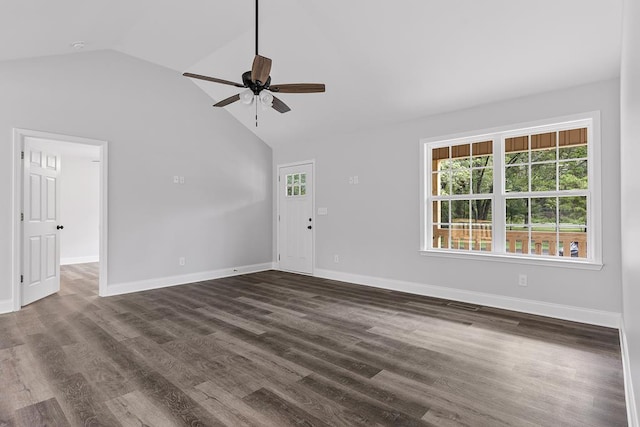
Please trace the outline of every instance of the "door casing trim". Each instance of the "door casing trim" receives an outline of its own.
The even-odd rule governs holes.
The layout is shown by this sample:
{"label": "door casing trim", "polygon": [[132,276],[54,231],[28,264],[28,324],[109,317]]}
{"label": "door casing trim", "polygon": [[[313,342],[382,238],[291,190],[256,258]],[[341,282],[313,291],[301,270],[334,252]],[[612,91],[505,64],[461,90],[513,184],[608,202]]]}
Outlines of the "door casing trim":
{"label": "door casing trim", "polygon": [[108,250],[108,141],[26,129],[14,128],[13,133],[12,172],[12,249],[11,275],[13,311],[19,311],[21,307],[21,286],[20,277],[22,273],[22,224],[20,218],[23,206],[23,165],[21,156],[24,146],[24,139],[30,137],[48,140],[90,145],[99,147],[100,155],[99,240],[99,296],[107,296]]}
{"label": "door casing trim", "polygon": [[[316,211],[315,203],[316,183],[317,178],[316,173],[315,159],[303,161],[282,164],[278,164],[276,168],[275,185],[276,204],[277,208],[276,213],[276,251],[274,263],[274,269],[281,270],[278,258],[278,254],[280,254],[280,223],[279,219],[280,211],[280,187],[278,179],[281,169],[296,166],[311,165],[313,178],[312,183],[312,216],[313,220],[312,235],[312,266],[310,275],[313,276],[315,271],[316,265]],[[302,275],[304,273],[295,272]]]}

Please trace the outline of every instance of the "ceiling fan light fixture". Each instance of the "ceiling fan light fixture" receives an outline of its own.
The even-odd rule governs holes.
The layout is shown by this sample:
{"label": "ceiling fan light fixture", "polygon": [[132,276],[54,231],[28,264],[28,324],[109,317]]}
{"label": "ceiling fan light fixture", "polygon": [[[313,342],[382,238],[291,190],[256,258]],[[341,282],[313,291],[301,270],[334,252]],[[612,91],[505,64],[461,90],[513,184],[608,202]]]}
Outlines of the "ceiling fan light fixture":
{"label": "ceiling fan light fixture", "polygon": [[249,89],[246,90],[240,93],[240,100],[243,104],[247,105],[251,105],[253,103],[254,99],[254,93]]}
{"label": "ceiling fan light fixture", "polygon": [[273,105],[273,100],[274,98],[272,94],[268,92],[264,91],[260,93],[259,97],[262,105],[267,108],[271,108]]}

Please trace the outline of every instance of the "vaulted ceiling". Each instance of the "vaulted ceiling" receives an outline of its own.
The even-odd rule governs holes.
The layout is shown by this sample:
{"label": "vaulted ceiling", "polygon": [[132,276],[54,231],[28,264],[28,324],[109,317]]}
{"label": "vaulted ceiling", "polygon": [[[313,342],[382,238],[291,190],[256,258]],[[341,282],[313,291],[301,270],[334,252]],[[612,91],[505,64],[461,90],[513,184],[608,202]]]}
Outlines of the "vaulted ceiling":
{"label": "vaulted ceiling", "polygon": [[[283,94],[279,95],[293,110],[285,114],[259,110],[259,127],[255,127],[255,109],[236,102],[225,109],[270,145],[328,137],[337,132],[346,132],[487,103],[619,76],[620,64],[622,0],[398,0],[262,0],[260,4],[260,53],[273,59],[272,83],[323,82],[328,86],[325,94]],[[3,0],[0,6],[0,61],[75,52],[69,44],[82,39],[86,50],[113,49],[175,70],[178,79],[184,70],[240,82],[242,72],[249,69],[254,55],[254,0]],[[238,92],[237,88],[194,80],[215,102]],[[211,108],[211,115],[223,113]]]}

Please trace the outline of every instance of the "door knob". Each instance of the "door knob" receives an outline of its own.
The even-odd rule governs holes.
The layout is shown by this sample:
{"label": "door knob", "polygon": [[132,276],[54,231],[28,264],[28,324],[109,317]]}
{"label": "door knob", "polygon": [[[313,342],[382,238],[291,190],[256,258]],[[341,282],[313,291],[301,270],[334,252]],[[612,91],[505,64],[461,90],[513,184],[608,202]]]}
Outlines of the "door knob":
{"label": "door knob", "polygon": [[64,226],[60,225],[59,224],[56,228],[59,230],[64,229]]}
{"label": "door knob", "polygon": [[310,225],[306,228],[311,229],[312,229],[312,226]]}

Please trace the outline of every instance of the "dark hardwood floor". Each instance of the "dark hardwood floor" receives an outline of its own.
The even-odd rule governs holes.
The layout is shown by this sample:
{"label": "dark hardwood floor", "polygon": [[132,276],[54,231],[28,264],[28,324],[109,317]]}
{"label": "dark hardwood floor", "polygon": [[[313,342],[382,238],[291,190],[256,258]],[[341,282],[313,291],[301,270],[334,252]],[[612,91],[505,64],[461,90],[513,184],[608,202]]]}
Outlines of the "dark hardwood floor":
{"label": "dark hardwood floor", "polygon": [[82,425],[133,426],[337,426],[341,425],[458,426],[627,426],[619,338],[616,330],[487,308],[452,304],[448,301],[272,271],[108,298],[97,298],[97,264],[63,267],[62,291],[14,313],[0,316],[0,426],[78,426]]}

